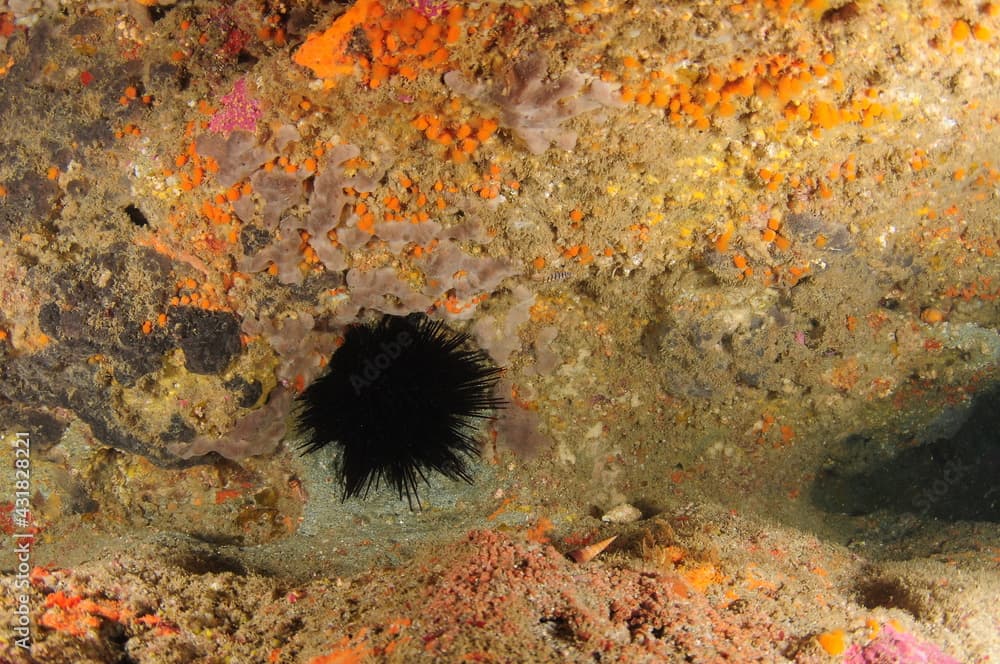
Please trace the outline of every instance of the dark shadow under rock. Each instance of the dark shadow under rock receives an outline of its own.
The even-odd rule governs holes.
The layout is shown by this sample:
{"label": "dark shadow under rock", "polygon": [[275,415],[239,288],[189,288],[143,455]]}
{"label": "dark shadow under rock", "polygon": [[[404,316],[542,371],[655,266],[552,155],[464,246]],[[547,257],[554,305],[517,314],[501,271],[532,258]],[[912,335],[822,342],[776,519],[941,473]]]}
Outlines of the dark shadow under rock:
{"label": "dark shadow under rock", "polygon": [[[880,511],[914,514],[922,519],[933,518],[949,521],[983,521],[1000,522],[1000,412],[997,408],[1000,386],[979,394],[968,408],[966,419],[951,436],[905,449],[890,459],[876,461],[862,471],[844,472],[837,466],[821,469],[812,490],[812,502],[827,512],[858,516]],[[868,444],[863,437],[853,436],[851,445],[858,447]]]}

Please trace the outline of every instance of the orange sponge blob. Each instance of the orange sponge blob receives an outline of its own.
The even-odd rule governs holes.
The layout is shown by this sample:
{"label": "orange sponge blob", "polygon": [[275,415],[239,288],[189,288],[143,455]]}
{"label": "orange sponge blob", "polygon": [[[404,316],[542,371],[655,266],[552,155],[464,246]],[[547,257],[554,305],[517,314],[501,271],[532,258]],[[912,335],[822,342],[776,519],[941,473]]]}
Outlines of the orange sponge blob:
{"label": "orange sponge blob", "polygon": [[317,77],[331,79],[353,71],[355,62],[344,57],[347,45],[353,30],[364,22],[373,13],[380,13],[384,10],[377,0],[359,0],[339,18],[324,33],[311,33],[293,56],[294,63],[312,69]]}

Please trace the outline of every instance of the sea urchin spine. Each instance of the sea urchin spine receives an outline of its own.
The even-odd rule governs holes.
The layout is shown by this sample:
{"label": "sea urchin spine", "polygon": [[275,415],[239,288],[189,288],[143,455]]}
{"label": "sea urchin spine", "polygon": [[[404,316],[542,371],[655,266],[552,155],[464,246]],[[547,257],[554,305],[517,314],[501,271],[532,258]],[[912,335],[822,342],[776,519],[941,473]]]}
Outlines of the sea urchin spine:
{"label": "sea urchin spine", "polygon": [[312,432],[301,448],[308,453],[332,443],[339,449],[343,499],[366,495],[383,481],[411,504],[418,502],[418,478],[427,483],[427,471],[435,471],[453,479],[473,481],[468,462],[480,454],[474,437],[480,421],[491,418],[492,412],[504,404],[495,392],[501,371],[483,351],[468,348],[469,335],[452,331],[439,321],[432,321],[423,315],[413,314],[405,317],[386,315],[372,324],[356,324],[346,330],[343,344],[332,354],[327,373],[311,384],[301,395],[300,423]]}

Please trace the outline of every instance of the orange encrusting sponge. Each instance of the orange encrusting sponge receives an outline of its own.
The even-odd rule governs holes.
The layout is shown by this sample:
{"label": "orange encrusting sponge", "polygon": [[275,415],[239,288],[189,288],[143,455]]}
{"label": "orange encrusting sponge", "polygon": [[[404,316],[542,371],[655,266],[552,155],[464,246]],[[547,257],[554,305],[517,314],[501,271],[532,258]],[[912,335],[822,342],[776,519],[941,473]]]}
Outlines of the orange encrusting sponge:
{"label": "orange encrusting sponge", "polygon": [[359,0],[325,31],[321,33],[311,33],[292,58],[297,64],[310,68],[319,78],[334,78],[353,71],[354,62],[344,57],[347,45],[354,28],[363,23],[375,7],[380,13],[385,11],[376,0]]}
{"label": "orange encrusting sponge", "polygon": [[[359,0],[324,32],[311,34],[293,56],[294,62],[312,70],[317,77],[332,81],[355,70],[356,65],[363,70],[365,83],[372,88],[378,88],[389,76],[398,75],[410,80],[415,79],[421,70],[437,69],[445,66],[450,58],[449,45],[457,41],[462,33],[460,25],[464,12],[462,7],[452,7],[440,21],[432,21],[410,7],[392,14],[377,0]],[[366,38],[370,55],[349,51],[359,28]]]}

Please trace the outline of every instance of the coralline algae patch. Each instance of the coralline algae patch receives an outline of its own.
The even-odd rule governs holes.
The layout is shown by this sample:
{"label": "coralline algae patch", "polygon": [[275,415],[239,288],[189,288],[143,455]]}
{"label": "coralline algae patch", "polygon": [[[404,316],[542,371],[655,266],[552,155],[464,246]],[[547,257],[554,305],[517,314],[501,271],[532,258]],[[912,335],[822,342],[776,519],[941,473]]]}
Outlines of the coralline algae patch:
{"label": "coralline algae patch", "polygon": [[[39,660],[72,651],[77,662],[106,662],[127,651],[133,657],[174,662],[219,658],[249,661],[322,663],[366,660],[469,661],[497,658],[545,662],[608,659],[623,662],[655,660],[843,662],[900,661],[956,662],[954,642],[940,645],[939,633],[928,630],[897,606],[861,606],[844,589],[896,583],[894,577],[863,570],[850,554],[793,531],[768,531],[743,517],[691,512],[654,520],[616,539],[616,545],[593,561],[575,562],[561,552],[570,542],[548,542],[544,536],[473,530],[440,548],[426,547],[414,561],[357,578],[285,580],[266,575],[243,575],[220,556],[149,544],[73,567],[37,566],[26,577],[37,623],[44,629],[32,652]],[[913,589],[936,592],[933,576],[915,581]],[[978,587],[972,592],[980,600],[987,592]],[[731,534],[750,532],[751,540]],[[113,630],[116,639],[101,636]]]}

